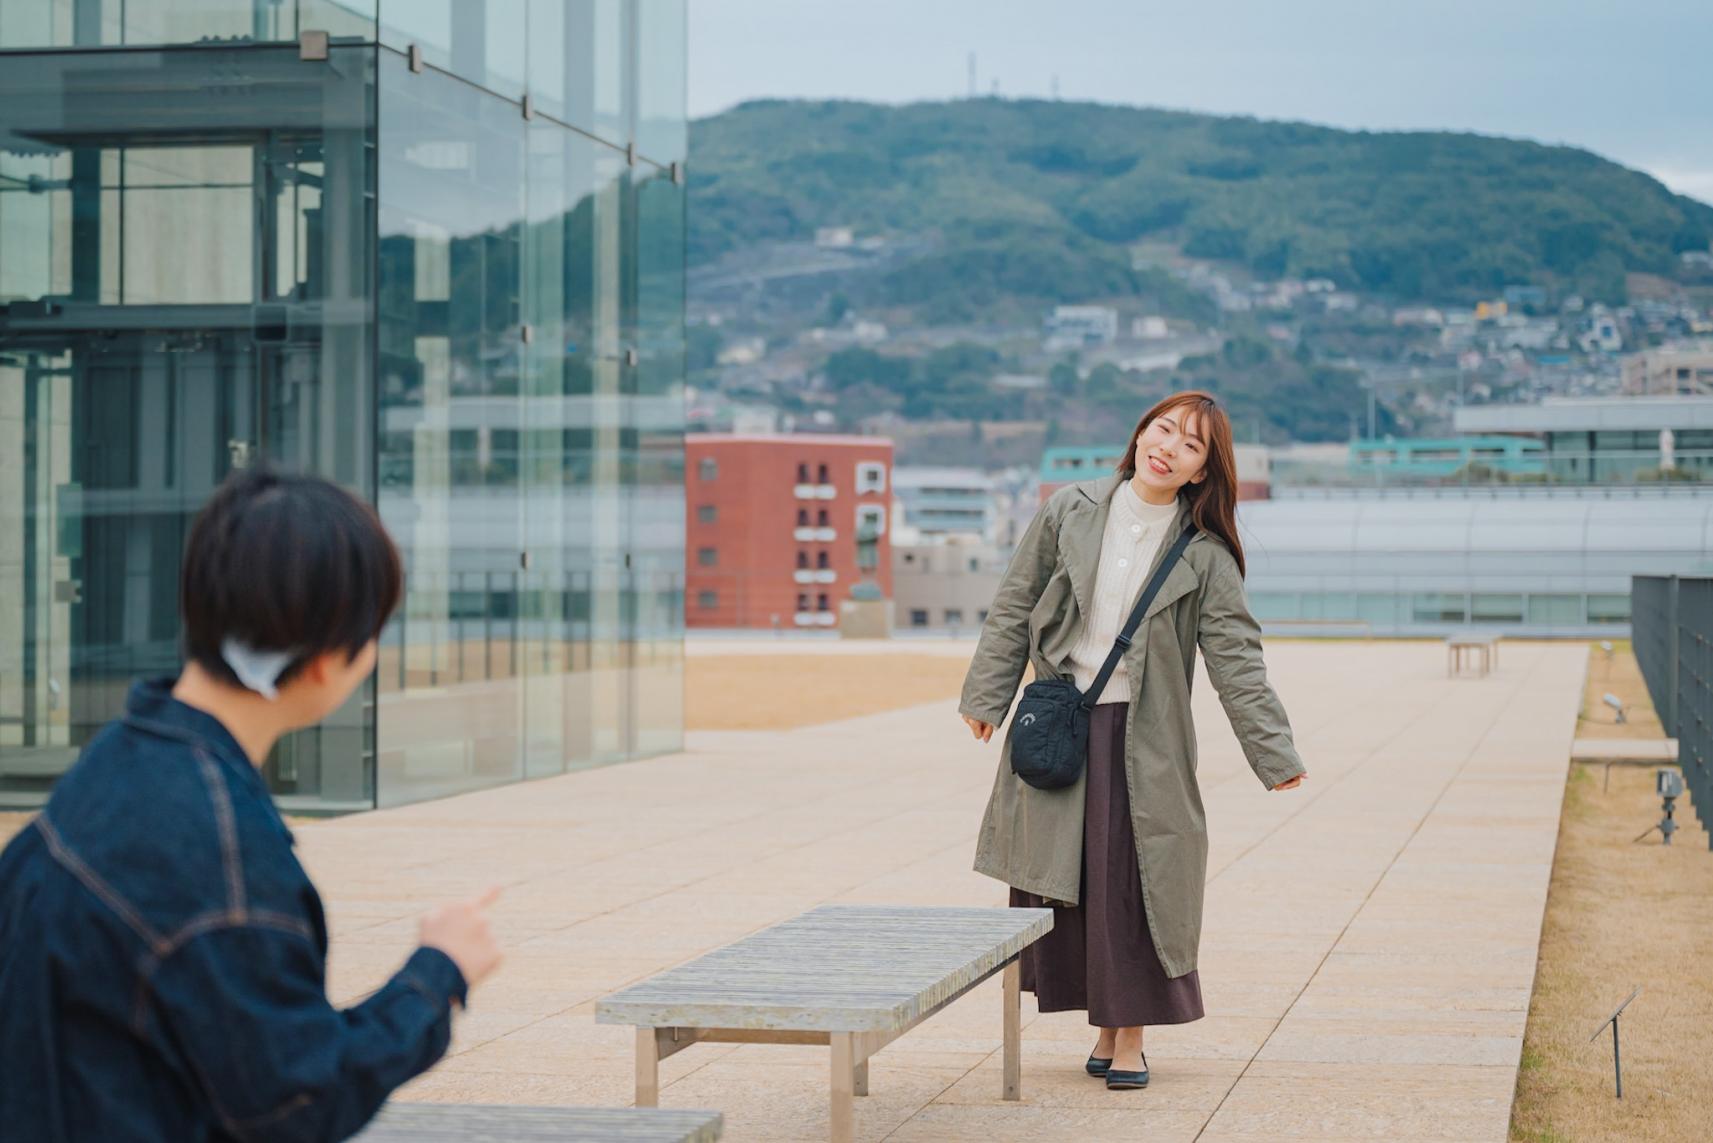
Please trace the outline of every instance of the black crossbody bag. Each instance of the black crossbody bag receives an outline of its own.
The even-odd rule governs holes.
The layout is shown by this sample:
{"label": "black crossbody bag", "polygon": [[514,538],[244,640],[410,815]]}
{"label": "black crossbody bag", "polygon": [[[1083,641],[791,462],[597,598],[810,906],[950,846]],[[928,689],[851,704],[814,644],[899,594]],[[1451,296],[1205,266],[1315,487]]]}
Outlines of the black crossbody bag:
{"label": "black crossbody bag", "polygon": [[1086,695],[1069,679],[1040,679],[1026,686],[1017,707],[1010,738],[1011,768],[1026,783],[1039,789],[1056,789],[1072,785],[1081,774],[1085,763],[1091,711],[1166,578],[1197,530],[1192,524],[1176,540],[1146,586]]}

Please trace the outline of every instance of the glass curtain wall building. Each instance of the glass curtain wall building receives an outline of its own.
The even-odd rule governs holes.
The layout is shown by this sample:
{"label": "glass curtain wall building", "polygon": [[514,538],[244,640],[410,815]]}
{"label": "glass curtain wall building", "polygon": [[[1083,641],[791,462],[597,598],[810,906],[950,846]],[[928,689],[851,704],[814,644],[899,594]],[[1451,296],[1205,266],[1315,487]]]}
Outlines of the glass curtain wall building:
{"label": "glass curtain wall building", "polygon": [[121,701],[131,678],[177,670],[179,556],[190,520],[228,470],[258,459],[336,479],[374,502],[406,557],[407,597],[385,632],[376,678],[326,724],[282,742],[264,772],[285,805],[333,810],[388,805],[679,748],[682,735],[685,0],[0,0],[0,803],[34,805]]}

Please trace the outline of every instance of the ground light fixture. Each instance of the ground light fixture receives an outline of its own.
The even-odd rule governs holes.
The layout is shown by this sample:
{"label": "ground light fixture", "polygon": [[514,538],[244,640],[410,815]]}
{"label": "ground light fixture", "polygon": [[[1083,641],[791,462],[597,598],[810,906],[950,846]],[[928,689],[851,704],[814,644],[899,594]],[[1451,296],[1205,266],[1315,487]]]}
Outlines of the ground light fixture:
{"label": "ground light fixture", "polygon": [[1611,693],[1606,693],[1602,699],[1603,703],[1616,711],[1616,723],[1621,725],[1627,723],[1627,707],[1619,697]]}
{"label": "ground light fixture", "polygon": [[1590,1042],[1599,1037],[1608,1024],[1612,1029],[1616,1091],[1616,1097],[1622,1099],[1621,1060],[1619,1050],[1619,1031],[1618,1024],[1620,1016],[1628,1005],[1640,992],[1640,985],[1595,1029]]}
{"label": "ground light fixture", "polygon": [[1662,768],[1656,772],[1656,792],[1662,799],[1663,818],[1656,828],[1662,832],[1664,844],[1669,846],[1677,826],[1674,819],[1674,802],[1684,791],[1684,779],[1678,771],[1670,768]]}

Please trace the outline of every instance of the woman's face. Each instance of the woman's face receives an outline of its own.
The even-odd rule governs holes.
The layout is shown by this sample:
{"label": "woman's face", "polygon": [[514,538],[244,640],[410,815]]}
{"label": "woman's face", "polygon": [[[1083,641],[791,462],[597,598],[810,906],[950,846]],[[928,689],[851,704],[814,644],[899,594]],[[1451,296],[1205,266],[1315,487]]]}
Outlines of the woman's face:
{"label": "woman's face", "polygon": [[1200,482],[1206,478],[1207,443],[1200,434],[1199,415],[1182,407],[1166,410],[1149,423],[1138,437],[1136,459],[1136,481],[1158,492],[1175,494],[1186,484]]}

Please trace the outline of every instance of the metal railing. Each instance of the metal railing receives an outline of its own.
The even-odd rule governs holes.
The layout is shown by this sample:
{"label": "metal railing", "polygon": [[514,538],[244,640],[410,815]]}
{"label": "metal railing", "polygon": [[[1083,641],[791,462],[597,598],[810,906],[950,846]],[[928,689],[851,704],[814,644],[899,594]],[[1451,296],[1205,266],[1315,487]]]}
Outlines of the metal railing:
{"label": "metal railing", "polygon": [[1679,763],[1688,793],[1703,821],[1713,820],[1713,577],[1637,576],[1632,579],[1633,647],[1651,698],[1665,730],[1678,740]]}
{"label": "metal railing", "polygon": [[1377,461],[1354,457],[1341,461],[1306,461],[1277,456],[1272,462],[1270,478],[1274,488],[1374,488],[1493,487],[1520,488],[1600,486],[1691,489],[1713,487],[1713,450],[1673,450],[1669,455],[1656,449],[1598,450],[1559,450],[1538,450],[1505,457],[1476,455],[1442,461],[1424,458]]}

